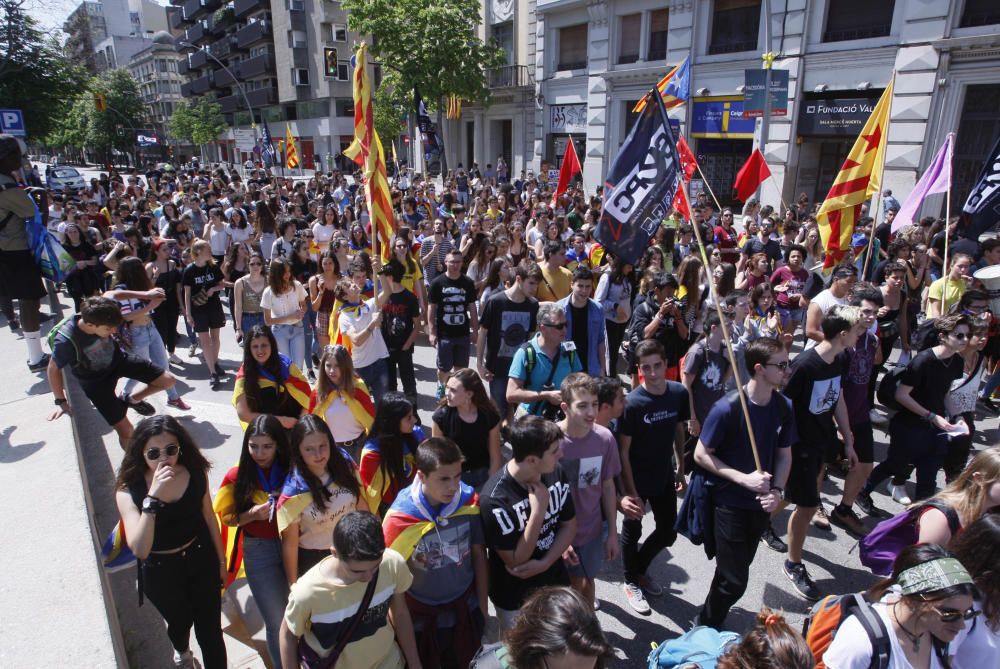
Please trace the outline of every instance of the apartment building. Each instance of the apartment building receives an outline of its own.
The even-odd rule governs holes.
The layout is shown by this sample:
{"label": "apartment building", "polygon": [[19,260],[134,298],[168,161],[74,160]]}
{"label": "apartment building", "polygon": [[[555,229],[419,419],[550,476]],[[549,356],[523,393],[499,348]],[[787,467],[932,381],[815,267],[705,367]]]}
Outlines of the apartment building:
{"label": "apartment building", "polygon": [[149,0],[87,0],[79,5],[66,19],[62,28],[68,37],[64,48],[68,57],[83,64],[94,74],[120,67],[126,67],[135,54],[151,46],[151,37],[154,33],[166,30],[168,25],[165,7]]}
{"label": "apartment building", "polygon": [[[813,202],[822,200],[872,107],[896,73],[884,185],[906,194],[950,131],[956,131],[955,190],[963,198],[1000,129],[1000,4],[993,0],[771,0],[769,16],[762,0],[484,0],[481,37],[492,36],[511,46],[511,66],[529,65],[527,87],[497,87],[497,104],[487,109],[474,108],[447,129],[449,161],[491,163],[502,152],[515,170],[557,167],[568,139],[575,141],[588,189],[599,185],[632,125],[632,106],[672,67],[690,56],[692,64],[692,100],[669,113],[695,150],[709,186],[724,203],[730,200],[734,174],[752,151],[757,121],[743,116],[744,69],[758,69],[765,50],[763,23],[770,21],[775,68],[789,71],[789,99],[785,116],[772,117],[765,152],[778,188],[766,183],[762,197],[771,202],[794,200],[802,192]],[[517,104],[505,108],[506,92],[521,90],[532,100],[533,128],[517,112]]]}
{"label": "apartment building", "polygon": [[185,80],[179,71],[180,63],[186,58],[179,53],[172,36],[168,32],[162,31],[152,36],[150,46],[134,56],[128,66],[128,70],[138,84],[143,102],[147,111],[146,121],[148,129],[152,130],[162,139],[166,137],[169,120],[175,108],[184,101],[180,90]]}
{"label": "apartment building", "polygon": [[[326,0],[236,0],[226,3],[221,0],[172,0],[172,4],[182,10],[173,15],[171,28],[184,31],[178,43],[184,56],[179,71],[189,79],[180,87],[183,98],[213,97],[219,102],[232,128],[250,128],[249,104],[253,111],[259,137],[261,118],[266,119],[276,145],[285,137],[286,123],[296,139],[302,169],[329,168],[353,137],[353,102],[349,70],[350,50],[359,37],[347,30],[346,14],[337,2]],[[242,163],[251,154],[237,147],[232,130],[218,142],[218,159]],[[236,82],[244,86],[245,99]]]}

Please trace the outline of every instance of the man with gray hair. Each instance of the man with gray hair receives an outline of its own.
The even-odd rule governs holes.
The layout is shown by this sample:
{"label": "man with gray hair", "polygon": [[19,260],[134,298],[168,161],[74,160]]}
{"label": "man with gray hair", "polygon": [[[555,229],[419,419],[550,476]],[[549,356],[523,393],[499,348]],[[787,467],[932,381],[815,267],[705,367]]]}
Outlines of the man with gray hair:
{"label": "man with gray hair", "polygon": [[520,403],[519,412],[545,416],[554,420],[562,399],[558,389],[563,380],[572,372],[582,371],[582,366],[573,340],[566,341],[567,319],[564,309],[554,302],[546,302],[539,305],[537,317],[538,332],[515,353],[510,369],[506,397],[509,404]]}

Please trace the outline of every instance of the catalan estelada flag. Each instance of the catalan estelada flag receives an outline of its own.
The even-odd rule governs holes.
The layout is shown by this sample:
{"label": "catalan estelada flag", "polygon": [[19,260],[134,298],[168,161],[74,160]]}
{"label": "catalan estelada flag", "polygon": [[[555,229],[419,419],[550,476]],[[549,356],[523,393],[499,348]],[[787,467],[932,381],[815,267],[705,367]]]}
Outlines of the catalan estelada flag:
{"label": "catalan estelada flag", "polygon": [[[276,388],[280,403],[282,393],[286,393],[304,409],[308,409],[312,390],[311,386],[298,367],[287,356],[279,353],[280,368],[282,377],[280,385],[270,372],[263,368],[259,369],[258,385],[262,388]],[[235,408],[239,400],[245,393],[245,370],[242,364],[237,373],[233,394],[232,403]],[[241,425],[244,431],[247,429],[248,425],[241,421]]]}
{"label": "catalan estelada flag", "polygon": [[447,101],[447,108],[446,119],[453,120],[460,119],[462,114],[462,101],[457,95],[449,95]]}
{"label": "catalan estelada flag", "polygon": [[887,135],[893,91],[893,79],[886,88],[844,162],[817,214],[817,219],[822,243],[826,254],[824,269],[828,269],[842,262],[851,250],[851,242],[856,224],[861,215],[861,208],[879,188],[887,143]]}
{"label": "catalan estelada flag", "polygon": [[[303,512],[313,503],[313,496],[307,483],[298,468],[293,468],[286,479],[277,503],[277,523],[279,532],[283,532],[300,517]],[[347,452],[335,448],[330,457],[345,457],[354,469],[354,475],[361,490],[361,499],[367,502],[364,490],[357,473],[357,469]]]}
{"label": "catalan estelada flag", "polygon": [[[691,72],[690,68],[689,57],[685,57],[683,61],[672,69],[658,82],[656,87],[662,97],[666,109],[670,109],[686,102],[690,97]],[[644,96],[633,108],[632,112],[641,112],[646,106],[646,97]]]}
{"label": "catalan estelada flag", "polygon": [[364,382],[359,376],[354,375],[351,392],[343,390],[332,391],[324,398],[320,399],[317,392],[313,392],[310,398],[309,412],[322,418],[336,395],[347,405],[355,420],[368,432],[372,428],[375,412],[375,405],[369,390]]}
{"label": "catalan estelada flag", "polygon": [[371,84],[366,65],[367,44],[363,42],[351,60],[354,65],[353,86],[355,139],[343,153],[363,169],[366,199],[372,223],[372,234],[379,245],[380,254],[383,264],[391,258],[390,242],[396,230],[382,144],[374,127],[374,122]]}
{"label": "catalan estelada flag", "polygon": [[299,166],[299,159],[297,153],[297,148],[291,132],[290,125],[286,123],[286,139],[285,143],[286,147],[286,167],[290,169],[295,168]]}
{"label": "catalan estelada flag", "polygon": [[101,553],[103,566],[110,573],[117,571],[134,564],[137,558],[128,546],[125,531],[123,520],[119,519],[102,546]]}
{"label": "catalan estelada flag", "polygon": [[450,518],[466,515],[476,515],[480,513],[478,495],[472,487],[462,482],[459,490],[451,501],[442,506],[436,514],[432,505],[422,493],[419,481],[415,481],[399,492],[383,520],[383,530],[386,546],[396,551],[406,559],[410,557],[422,537],[439,525],[446,526]]}

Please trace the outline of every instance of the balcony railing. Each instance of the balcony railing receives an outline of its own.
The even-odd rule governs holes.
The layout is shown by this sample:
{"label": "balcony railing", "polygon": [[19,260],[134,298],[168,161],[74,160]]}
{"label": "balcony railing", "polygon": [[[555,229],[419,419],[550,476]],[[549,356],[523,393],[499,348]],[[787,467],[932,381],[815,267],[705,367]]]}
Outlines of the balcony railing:
{"label": "balcony railing", "polygon": [[206,14],[219,8],[222,4],[222,0],[187,0],[183,6],[185,17],[189,20],[197,19],[202,17]]}
{"label": "balcony railing", "polygon": [[246,49],[258,43],[269,39],[271,34],[271,24],[267,21],[258,21],[248,25],[236,32],[236,44],[238,49]]}
{"label": "balcony railing", "polygon": [[190,70],[198,70],[208,66],[208,56],[203,50],[198,50],[188,55],[188,64]]}
{"label": "balcony railing", "polygon": [[245,80],[275,73],[275,62],[273,54],[267,53],[241,62],[239,65],[239,76]]}
{"label": "balcony railing", "polygon": [[528,67],[523,65],[508,65],[502,67],[490,70],[487,73],[488,84],[490,88],[512,88],[529,86],[533,86],[534,82]]}
{"label": "balcony railing", "polygon": [[[254,110],[258,110],[262,107],[277,104],[277,91],[275,86],[251,91],[247,91],[247,99]],[[245,111],[246,105],[242,95],[238,91],[232,95],[219,98],[215,101],[220,104],[222,113],[231,113],[237,111]]]}
{"label": "balcony railing", "polygon": [[203,20],[193,25],[186,30],[185,35],[186,41],[197,44],[210,36],[207,29],[207,22]]}
{"label": "balcony railing", "polygon": [[269,0],[235,0],[234,8],[236,17],[238,18],[243,18],[258,10],[270,9],[270,4]]}

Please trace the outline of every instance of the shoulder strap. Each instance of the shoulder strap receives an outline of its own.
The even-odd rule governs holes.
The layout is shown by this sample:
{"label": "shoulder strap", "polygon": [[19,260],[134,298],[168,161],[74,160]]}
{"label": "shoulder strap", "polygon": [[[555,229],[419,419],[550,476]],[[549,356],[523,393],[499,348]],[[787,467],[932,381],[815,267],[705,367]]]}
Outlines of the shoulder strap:
{"label": "shoulder strap", "polygon": [[378,579],[378,572],[375,576],[370,580],[360,603],[357,611],[350,621],[344,633],[331,653],[328,657],[333,659],[332,663],[328,666],[334,667],[341,654],[346,647],[367,611],[372,600]]}
{"label": "shoulder strap", "polygon": [[869,669],[888,669],[890,659],[891,645],[885,625],[881,618],[860,592],[848,596],[850,604],[849,608],[864,629],[871,643],[873,650]]}

